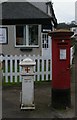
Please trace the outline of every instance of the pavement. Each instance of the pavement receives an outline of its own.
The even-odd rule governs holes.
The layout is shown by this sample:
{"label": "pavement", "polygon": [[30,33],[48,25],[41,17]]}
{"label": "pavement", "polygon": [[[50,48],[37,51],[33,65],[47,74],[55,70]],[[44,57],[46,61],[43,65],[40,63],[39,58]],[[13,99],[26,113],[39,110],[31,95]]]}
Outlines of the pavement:
{"label": "pavement", "polygon": [[2,117],[2,70],[0,68],[0,120]]}
{"label": "pavement", "polygon": [[60,110],[60,111],[53,108],[52,109],[51,102],[51,86],[50,82],[44,82],[44,83],[35,86],[35,110],[31,110],[21,111],[20,108],[20,95],[21,87],[17,87],[5,88],[3,91],[2,110],[2,117],[5,118],[72,118],[76,115],[73,114],[75,113],[74,110],[74,102],[73,104],[74,100],[73,101],[74,97],[72,99],[72,103],[71,108],[67,108],[66,110]]}
{"label": "pavement", "polygon": [[2,117],[2,94],[1,85],[0,88],[0,120]]}

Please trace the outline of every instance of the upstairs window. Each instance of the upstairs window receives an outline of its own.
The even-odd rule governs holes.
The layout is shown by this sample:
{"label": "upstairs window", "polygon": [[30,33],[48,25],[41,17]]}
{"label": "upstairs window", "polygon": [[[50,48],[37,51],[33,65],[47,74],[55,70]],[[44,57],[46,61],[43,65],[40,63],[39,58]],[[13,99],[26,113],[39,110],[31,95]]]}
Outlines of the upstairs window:
{"label": "upstairs window", "polygon": [[36,47],[39,45],[38,44],[38,34],[39,30],[38,29],[38,25],[24,25],[26,26],[22,25],[17,25],[16,28],[16,42],[15,43],[17,47],[30,47],[28,46],[33,47],[37,46]]}

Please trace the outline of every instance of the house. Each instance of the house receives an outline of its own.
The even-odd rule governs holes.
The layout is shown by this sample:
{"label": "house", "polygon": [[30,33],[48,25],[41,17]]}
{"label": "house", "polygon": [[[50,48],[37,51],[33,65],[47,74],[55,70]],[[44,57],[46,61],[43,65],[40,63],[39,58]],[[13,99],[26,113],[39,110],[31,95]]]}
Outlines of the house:
{"label": "house", "polygon": [[[26,1],[20,2],[11,2],[11,0],[7,1],[2,3],[0,3],[0,7],[2,14],[0,13],[0,54],[7,55],[26,55],[24,54],[29,55],[29,54],[31,55],[35,54],[44,55],[49,53],[49,57],[50,55],[50,49],[51,51],[50,41],[51,39],[47,36],[48,31],[51,31],[55,29],[57,24],[57,20],[55,16],[52,2],[46,0],[46,2],[24,2]],[[2,45],[2,49],[1,51],[1,47]]]}

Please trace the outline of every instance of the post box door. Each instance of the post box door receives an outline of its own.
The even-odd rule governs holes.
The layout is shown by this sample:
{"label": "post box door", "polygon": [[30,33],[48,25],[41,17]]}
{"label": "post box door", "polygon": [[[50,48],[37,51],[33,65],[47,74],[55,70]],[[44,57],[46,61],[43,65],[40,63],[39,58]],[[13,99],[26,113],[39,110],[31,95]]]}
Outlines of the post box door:
{"label": "post box door", "polygon": [[56,88],[61,89],[68,89],[70,85],[70,48],[67,43],[67,45],[62,45],[64,44],[60,45],[57,45],[56,54],[57,52],[56,57],[56,64],[55,69],[56,67],[55,71],[54,80],[55,78],[53,86]]}
{"label": "post box door", "polygon": [[60,85],[64,88],[67,89],[65,88],[69,88],[70,82],[70,48],[67,44],[66,46],[62,45],[58,45],[58,61],[59,65],[58,63],[59,67],[58,65],[59,70],[58,75],[60,81]]}

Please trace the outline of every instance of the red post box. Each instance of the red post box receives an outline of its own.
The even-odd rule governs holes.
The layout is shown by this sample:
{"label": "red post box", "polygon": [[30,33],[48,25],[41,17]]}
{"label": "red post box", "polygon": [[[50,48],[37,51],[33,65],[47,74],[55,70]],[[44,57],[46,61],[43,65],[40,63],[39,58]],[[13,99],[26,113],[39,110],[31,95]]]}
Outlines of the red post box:
{"label": "red post box", "polygon": [[70,107],[71,105],[71,97],[70,82],[70,46],[71,46],[70,42],[70,38],[73,34],[73,32],[66,30],[57,30],[48,34],[51,36],[52,42],[52,107],[57,108],[63,108]]}

